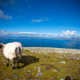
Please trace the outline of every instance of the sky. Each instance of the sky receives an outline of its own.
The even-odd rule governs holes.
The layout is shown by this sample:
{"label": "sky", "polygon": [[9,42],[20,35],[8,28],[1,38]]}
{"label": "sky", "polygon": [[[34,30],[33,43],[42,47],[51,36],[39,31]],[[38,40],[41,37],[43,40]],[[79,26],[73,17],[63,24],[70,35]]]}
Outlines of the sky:
{"label": "sky", "polygon": [[80,35],[80,0],[0,0],[0,35],[17,35],[30,36],[32,35],[36,37],[36,36],[49,37],[79,37]]}

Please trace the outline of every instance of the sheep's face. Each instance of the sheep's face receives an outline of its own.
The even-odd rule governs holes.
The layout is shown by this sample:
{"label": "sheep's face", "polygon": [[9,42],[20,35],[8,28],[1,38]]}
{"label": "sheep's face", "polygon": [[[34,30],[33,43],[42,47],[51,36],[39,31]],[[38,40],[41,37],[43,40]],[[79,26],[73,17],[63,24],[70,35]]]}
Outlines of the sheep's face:
{"label": "sheep's face", "polygon": [[0,44],[0,45],[1,50],[4,46],[3,44]]}

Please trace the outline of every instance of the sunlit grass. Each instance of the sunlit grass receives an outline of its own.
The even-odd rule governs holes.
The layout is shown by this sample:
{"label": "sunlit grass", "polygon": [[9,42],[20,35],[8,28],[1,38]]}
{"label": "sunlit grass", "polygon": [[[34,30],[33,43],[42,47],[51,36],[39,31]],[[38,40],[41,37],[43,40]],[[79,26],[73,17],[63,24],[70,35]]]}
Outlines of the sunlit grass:
{"label": "sunlit grass", "polygon": [[[64,54],[54,53],[42,54],[30,52],[29,50],[25,50],[24,49],[23,54],[22,60],[21,58],[19,65],[20,67],[18,70],[17,68],[12,70],[12,61],[9,62],[9,66],[7,68],[6,63],[6,58],[2,55],[4,54],[0,54],[0,80],[8,79],[13,80],[19,80],[17,79],[24,80],[28,79],[30,80],[34,80],[38,79],[43,80],[55,80],[66,79],[64,78],[68,75],[70,75],[73,79],[80,80],[80,59],[73,59],[75,58],[71,57],[71,54]],[[80,57],[80,55],[75,54],[74,56]],[[39,75],[37,74],[40,73]]]}

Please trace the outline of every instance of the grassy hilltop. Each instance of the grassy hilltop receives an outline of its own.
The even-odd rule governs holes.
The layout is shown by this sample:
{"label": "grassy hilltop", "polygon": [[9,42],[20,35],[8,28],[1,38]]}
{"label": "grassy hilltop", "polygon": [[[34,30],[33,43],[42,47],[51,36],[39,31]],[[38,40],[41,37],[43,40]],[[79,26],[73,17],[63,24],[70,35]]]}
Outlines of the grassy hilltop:
{"label": "grassy hilltop", "polygon": [[68,80],[69,78],[69,77],[73,79],[74,80],[80,80],[80,54],[73,54],[67,53],[69,54],[62,53],[64,54],[56,53],[48,53],[46,54],[42,53],[38,53],[30,52],[30,51],[25,49],[23,52],[23,56],[21,60],[20,61],[19,66],[20,64],[20,68],[18,70],[17,68],[12,70],[12,61],[9,62],[9,66],[7,68],[6,65],[6,59],[3,55],[3,54],[0,53],[0,80]]}

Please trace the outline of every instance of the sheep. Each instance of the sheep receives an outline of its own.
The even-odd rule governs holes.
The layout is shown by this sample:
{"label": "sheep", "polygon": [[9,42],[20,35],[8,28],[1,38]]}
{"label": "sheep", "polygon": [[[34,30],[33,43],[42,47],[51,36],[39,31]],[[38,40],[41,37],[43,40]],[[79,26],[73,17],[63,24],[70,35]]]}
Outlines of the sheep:
{"label": "sheep", "polygon": [[12,70],[13,69],[15,69],[15,60],[17,60],[17,68],[19,68],[19,61],[22,57],[23,48],[21,43],[19,42],[11,42],[13,43],[8,43],[4,45],[2,44],[0,44],[1,49],[2,48],[4,56],[7,58],[7,67],[9,64],[9,60],[12,60],[13,62]]}

